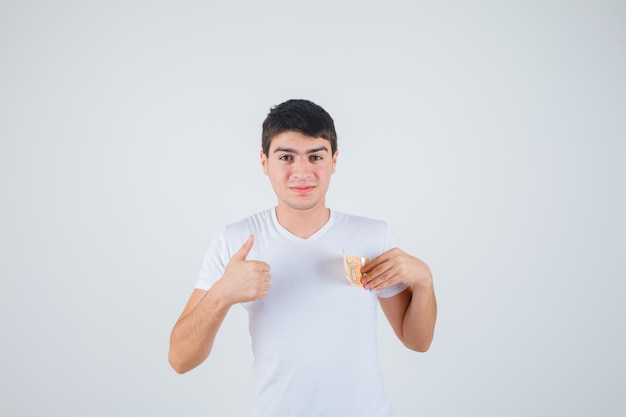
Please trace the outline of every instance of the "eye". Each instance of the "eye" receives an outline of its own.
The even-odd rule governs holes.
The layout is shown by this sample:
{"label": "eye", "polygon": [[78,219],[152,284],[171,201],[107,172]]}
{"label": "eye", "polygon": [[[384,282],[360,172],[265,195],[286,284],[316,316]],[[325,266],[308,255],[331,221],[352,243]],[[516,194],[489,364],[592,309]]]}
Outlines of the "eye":
{"label": "eye", "polygon": [[322,156],[318,155],[313,155],[309,158],[313,161],[318,162],[316,161],[321,161],[323,159]]}
{"label": "eye", "polygon": [[292,157],[291,155],[281,155],[279,158],[279,160],[284,161],[289,161],[293,158]]}

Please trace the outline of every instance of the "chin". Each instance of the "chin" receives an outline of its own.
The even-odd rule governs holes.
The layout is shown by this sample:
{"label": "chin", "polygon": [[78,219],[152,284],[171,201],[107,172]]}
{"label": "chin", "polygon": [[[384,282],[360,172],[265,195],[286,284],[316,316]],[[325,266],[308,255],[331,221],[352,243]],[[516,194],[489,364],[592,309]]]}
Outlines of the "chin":
{"label": "chin", "polygon": [[285,201],[285,204],[290,208],[296,210],[303,211],[310,210],[318,206],[320,202],[318,201],[313,202],[311,201],[305,202],[301,201],[295,202],[289,202]]}

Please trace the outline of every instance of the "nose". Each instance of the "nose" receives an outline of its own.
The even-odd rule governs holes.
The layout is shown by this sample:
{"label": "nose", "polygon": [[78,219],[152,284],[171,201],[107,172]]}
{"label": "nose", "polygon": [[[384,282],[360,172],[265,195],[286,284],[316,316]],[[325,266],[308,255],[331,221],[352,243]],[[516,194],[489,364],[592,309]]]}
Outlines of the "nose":
{"label": "nose", "polygon": [[307,178],[310,174],[310,169],[307,158],[298,158],[293,165],[293,169],[292,174],[294,178]]}

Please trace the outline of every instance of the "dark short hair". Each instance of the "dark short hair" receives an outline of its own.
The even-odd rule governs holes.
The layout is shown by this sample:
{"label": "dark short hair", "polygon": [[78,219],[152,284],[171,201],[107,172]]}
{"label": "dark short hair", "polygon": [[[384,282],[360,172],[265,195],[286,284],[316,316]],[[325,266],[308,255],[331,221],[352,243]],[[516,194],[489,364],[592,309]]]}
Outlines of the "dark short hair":
{"label": "dark short hair", "polygon": [[268,155],[271,142],[274,136],[287,131],[296,131],[308,136],[316,138],[323,138],[329,140],[331,145],[331,151],[333,155],[337,149],[337,137],[332,117],[320,106],[310,101],[301,99],[291,99],[280,104],[272,108],[263,123],[262,136],[262,151]]}

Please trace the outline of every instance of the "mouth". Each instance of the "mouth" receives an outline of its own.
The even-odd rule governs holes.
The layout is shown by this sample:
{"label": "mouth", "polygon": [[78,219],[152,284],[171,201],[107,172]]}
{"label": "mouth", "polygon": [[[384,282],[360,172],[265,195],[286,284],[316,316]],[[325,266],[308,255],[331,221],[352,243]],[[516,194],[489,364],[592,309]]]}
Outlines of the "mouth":
{"label": "mouth", "polygon": [[292,191],[293,191],[298,194],[307,194],[312,191],[315,187],[310,185],[306,185],[308,186],[296,186],[290,187]]}

